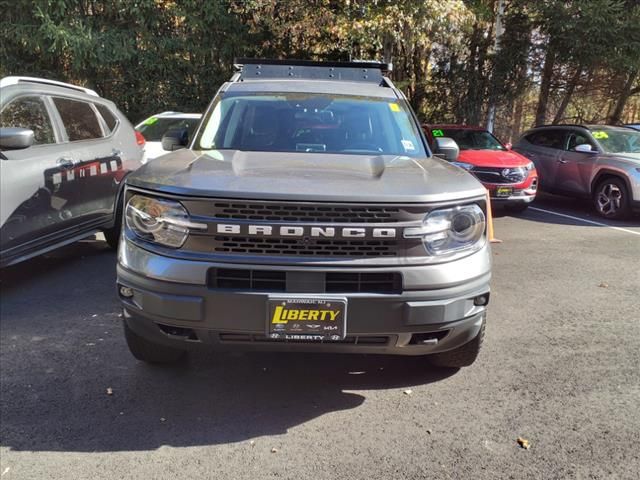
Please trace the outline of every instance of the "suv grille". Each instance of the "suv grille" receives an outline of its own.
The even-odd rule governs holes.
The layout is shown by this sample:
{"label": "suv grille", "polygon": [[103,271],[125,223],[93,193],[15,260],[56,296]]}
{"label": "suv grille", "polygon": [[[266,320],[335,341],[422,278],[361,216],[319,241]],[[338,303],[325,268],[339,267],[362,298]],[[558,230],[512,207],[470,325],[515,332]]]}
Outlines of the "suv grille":
{"label": "suv grille", "polygon": [[[400,273],[394,272],[311,272],[309,276],[322,276],[319,282],[318,292],[303,292],[310,293],[402,293],[402,277]],[[287,278],[288,272],[276,270],[261,270],[216,268],[209,271],[209,284],[212,288],[229,289],[235,289],[251,291],[287,292]]]}
{"label": "suv grille", "polygon": [[393,223],[398,221],[397,216],[399,209],[392,207],[381,207],[338,205],[310,205],[277,203],[273,204],[247,203],[235,201],[233,202],[215,202],[213,214],[216,218],[227,219],[269,221],[289,221],[315,223]]}
{"label": "suv grille", "polygon": [[499,184],[505,184],[520,183],[524,181],[526,177],[526,173],[518,174],[511,173],[509,177],[505,177],[502,173],[505,168],[501,167],[476,167],[470,170],[480,181],[488,183]]}
{"label": "suv grille", "polygon": [[265,255],[293,255],[318,256],[396,256],[398,242],[394,240],[369,240],[365,241],[353,240],[309,239],[305,240],[297,239],[262,238],[227,236],[215,236],[213,248],[214,252],[243,253]]}

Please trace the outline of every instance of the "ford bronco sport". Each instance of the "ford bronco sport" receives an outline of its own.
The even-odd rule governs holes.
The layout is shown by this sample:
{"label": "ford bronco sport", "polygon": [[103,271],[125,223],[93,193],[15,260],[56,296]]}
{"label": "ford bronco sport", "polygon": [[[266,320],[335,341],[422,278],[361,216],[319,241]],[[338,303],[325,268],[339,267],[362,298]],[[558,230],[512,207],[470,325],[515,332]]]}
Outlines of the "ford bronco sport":
{"label": "ford bronco sport", "polygon": [[[402,93],[384,76],[385,65],[371,62],[329,63],[245,59],[237,63],[238,72],[218,90],[193,138],[181,130],[170,130],[163,139],[165,150],[178,150],[151,162],[127,178],[125,198],[125,226],[119,248],[118,290],[123,306],[125,337],[135,358],[160,364],[178,360],[188,348],[204,343],[219,349],[242,349],[428,355],[435,365],[451,367],[469,366],[477,357],[483,338],[492,262],[485,231],[486,189],[467,171],[432,155],[417,120]],[[454,161],[458,148],[451,139],[438,139],[439,154]]]}

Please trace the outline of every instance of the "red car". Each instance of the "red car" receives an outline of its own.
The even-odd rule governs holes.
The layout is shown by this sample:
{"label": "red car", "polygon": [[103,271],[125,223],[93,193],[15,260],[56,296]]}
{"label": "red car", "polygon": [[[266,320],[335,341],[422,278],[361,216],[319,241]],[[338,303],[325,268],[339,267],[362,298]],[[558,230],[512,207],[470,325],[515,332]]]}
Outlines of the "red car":
{"label": "red car", "polygon": [[538,175],[534,165],[529,159],[511,150],[510,145],[505,145],[484,128],[460,125],[423,125],[428,140],[432,150],[437,152],[434,139],[438,137],[450,137],[459,145],[460,153],[458,161],[453,163],[469,171],[477,177],[490,192],[492,202],[502,204],[511,211],[524,211],[534,199],[537,191],[538,181]]}

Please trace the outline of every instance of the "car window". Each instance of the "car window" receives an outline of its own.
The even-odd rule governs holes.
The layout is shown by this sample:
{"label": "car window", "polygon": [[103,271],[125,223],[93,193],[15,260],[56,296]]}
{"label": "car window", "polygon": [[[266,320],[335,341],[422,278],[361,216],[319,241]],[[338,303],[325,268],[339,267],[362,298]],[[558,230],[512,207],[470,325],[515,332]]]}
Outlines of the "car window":
{"label": "car window", "polygon": [[107,106],[99,104],[94,104],[105,122],[110,132],[114,130],[118,122],[118,120]]}
{"label": "car window", "polygon": [[66,130],[69,141],[75,141],[102,138],[103,134],[98,119],[95,114],[89,103],[54,96],[53,100],[62,120],[64,126]]}
{"label": "car window", "polygon": [[48,144],[55,143],[55,136],[51,121],[45,105],[42,98],[34,96],[18,98],[6,106],[0,113],[0,127],[19,127],[33,130],[34,134],[34,144]]}
{"label": "car window", "polygon": [[144,137],[146,141],[161,141],[162,137],[169,129],[186,128],[188,132],[189,138],[193,138],[193,134],[200,121],[200,118],[188,118],[172,117],[168,118],[156,117],[151,117],[140,126],[136,128]]}
{"label": "car window", "polygon": [[568,136],[567,145],[566,150],[570,151],[574,151],[576,146],[584,144],[592,145],[591,146],[594,151],[596,147],[586,134],[579,132],[571,132]]}
{"label": "car window", "polygon": [[250,94],[226,94],[217,103],[205,121],[205,125],[195,148],[206,149],[234,149],[248,151],[313,152],[366,154],[381,154],[415,156],[427,156],[418,127],[405,104],[382,98],[329,94],[293,93]]}
{"label": "car window", "polygon": [[593,136],[598,142],[604,151],[608,153],[640,153],[640,132],[629,129],[620,129],[604,128],[597,130],[592,130],[591,132]]}
{"label": "car window", "polygon": [[492,134],[487,131],[480,130],[460,129],[435,129],[431,131],[434,137],[441,136],[452,138],[458,145],[461,150],[498,150],[505,151],[506,149]]}
{"label": "car window", "polygon": [[565,147],[564,143],[565,133],[563,130],[543,130],[527,135],[525,138],[531,143],[538,146],[557,149],[564,149]]}

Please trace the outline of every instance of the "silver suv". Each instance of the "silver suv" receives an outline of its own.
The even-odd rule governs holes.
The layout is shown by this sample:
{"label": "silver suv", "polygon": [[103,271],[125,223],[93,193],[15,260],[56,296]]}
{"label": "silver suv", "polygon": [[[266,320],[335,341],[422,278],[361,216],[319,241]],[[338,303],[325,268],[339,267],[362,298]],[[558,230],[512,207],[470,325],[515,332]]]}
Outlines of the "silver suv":
{"label": "silver suv", "polygon": [[101,98],[94,91],[65,83],[30,77],[7,77],[0,80],[0,267],[10,265],[103,230],[108,243],[115,247],[118,241],[121,220],[117,205],[123,180],[127,174],[141,165],[142,148],[130,123],[111,101]]}
{"label": "silver suv", "polygon": [[587,198],[591,198],[598,213],[604,217],[614,219],[624,218],[633,210],[640,210],[640,133],[632,128],[600,125],[554,125],[534,128],[524,133],[513,149],[524,155],[534,162],[539,175],[541,189],[551,192]]}
{"label": "silver suv", "polygon": [[[163,138],[163,148],[172,152],[146,164],[126,180],[125,226],[119,251],[118,280],[127,343],[135,358],[150,362],[176,362],[186,350],[205,344],[217,349],[245,349],[426,355],[437,365],[455,367],[470,365],[477,357],[485,328],[492,260],[486,235],[486,189],[466,171],[432,155],[420,127],[402,92],[383,74],[387,66],[376,63],[330,63],[247,59],[238,62],[238,72],[218,91],[193,139],[185,129],[169,130]],[[441,155],[454,162],[459,152],[454,140],[441,138],[435,143]]]}

